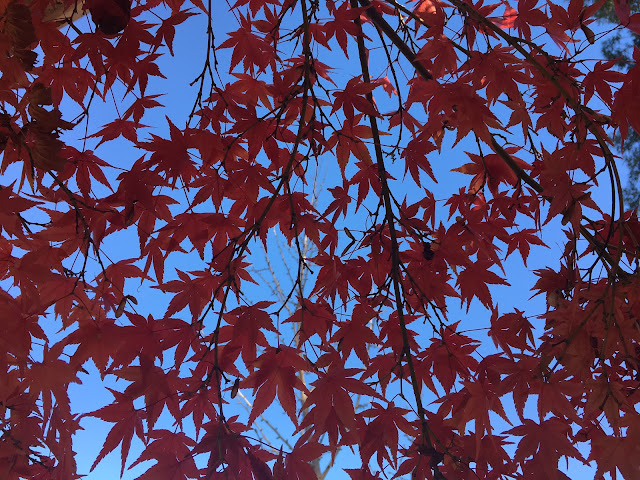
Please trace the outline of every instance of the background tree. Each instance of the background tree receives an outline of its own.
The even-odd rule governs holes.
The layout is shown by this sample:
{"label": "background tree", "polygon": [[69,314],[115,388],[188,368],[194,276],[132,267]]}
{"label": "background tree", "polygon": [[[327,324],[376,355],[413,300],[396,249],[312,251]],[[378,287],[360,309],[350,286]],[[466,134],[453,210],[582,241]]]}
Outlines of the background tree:
{"label": "background tree", "polygon": [[[0,133],[2,184],[0,191],[0,328],[0,470],[7,478],[72,479],[88,472],[77,467],[78,435],[91,417],[105,421],[109,430],[91,470],[113,450],[121,449],[121,471],[149,462],[142,479],[314,479],[322,455],[333,461],[338,449],[354,452],[349,478],[475,479],[566,478],[564,462],[593,464],[597,474],[636,479],[640,468],[640,327],[637,215],[624,210],[622,186],[611,147],[615,130],[626,140],[631,129],[640,130],[638,48],[628,71],[619,73],[612,62],[594,60],[592,18],[602,3],[586,7],[577,0],[566,6],[525,0],[514,5],[455,0],[387,1],[239,0],[233,5],[210,2],[93,0],[63,2],[64,19],[50,18],[50,1],[0,2]],[[102,379],[109,392],[103,405],[86,411],[73,392],[89,375]],[[256,273],[270,265],[277,279],[289,268],[292,281],[272,292]],[[615,11],[625,29],[640,31],[640,17],[619,1]],[[265,442],[255,433],[260,418],[277,421],[280,437]],[[292,263],[278,262],[274,231],[295,254]],[[314,172],[326,172],[325,189],[315,189]],[[238,409],[238,397],[251,407]]]}
{"label": "background tree", "polygon": [[[282,306],[283,311],[287,317],[291,317],[302,307],[301,298],[290,295],[292,288],[298,282],[297,261],[300,253],[303,258],[312,258],[318,253],[312,241],[304,235],[298,240],[299,252],[280,235],[275,231],[268,237],[271,242],[270,253],[264,244],[262,261],[260,268],[256,265],[251,272],[252,277],[270,293],[273,301]],[[273,419],[269,420],[263,412],[256,420],[252,426],[252,430],[260,441],[270,445],[282,443],[285,448],[293,449],[290,434],[280,427],[280,422]],[[318,480],[325,479],[331,470],[333,462],[321,464],[319,457],[309,461]],[[300,274],[299,288],[306,296],[313,287],[309,270],[305,269]],[[311,203],[316,209],[321,182],[317,168],[312,177],[312,186]],[[306,414],[305,402],[307,397],[304,391],[296,391],[296,408]],[[290,322],[288,336],[295,339],[295,344],[299,343],[298,333],[303,325],[296,322]],[[240,401],[249,415],[253,406],[250,400],[240,391],[238,394]],[[300,381],[307,389],[312,388],[308,381],[304,371],[299,371],[297,375]],[[278,441],[273,440],[274,435]],[[335,457],[339,452],[334,452]]]}
{"label": "background tree", "polygon": [[[640,203],[640,135],[632,128],[624,143],[623,156],[629,169],[629,182],[625,189],[625,199],[630,206],[637,208]],[[635,64],[631,56],[635,48],[640,48],[640,36],[627,29],[617,29],[614,35],[608,37],[603,46],[603,55],[609,60],[619,60],[618,66],[625,72]],[[596,13],[596,17],[614,25],[619,23],[614,6],[614,2],[608,2]],[[636,0],[631,0],[629,4],[631,12],[640,12],[640,3]],[[616,138],[619,146],[621,138]]]}

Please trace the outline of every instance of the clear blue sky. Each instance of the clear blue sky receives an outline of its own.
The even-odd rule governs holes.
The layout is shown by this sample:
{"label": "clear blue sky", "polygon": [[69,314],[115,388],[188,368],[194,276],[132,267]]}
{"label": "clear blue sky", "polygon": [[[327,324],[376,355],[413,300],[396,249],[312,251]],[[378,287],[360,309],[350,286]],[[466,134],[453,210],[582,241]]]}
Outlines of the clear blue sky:
{"label": "clear blue sky", "polygon": [[[165,60],[161,67],[168,80],[153,79],[148,86],[148,94],[169,92],[158,100],[165,105],[165,109],[154,109],[143,119],[143,123],[154,126],[149,132],[160,136],[167,132],[164,115],[169,115],[176,125],[184,124],[195,97],[195,89],[187,87],[200,71],[204,60],[205,25],[202,16],[199,20],[189,19],[186,27],[178,27],[175,46],[176,56]],[[558,223],[552,224],[545,231],[543,238],[550,248],[533,250],[529,260],[529,268],[525,269],[519,256],[515,253],[505,264],[505,270],[509,272],[508,281],[519,288],[495,287],[492,291],[502,313],[518,308],[530,315],[544,313],[546,299],[538,297],[531,299],[528,289],[536,280],[529,271],[548,265],[556,266],[561,252],[562,235]],[[475,140],[468,138],[456,147],[454,159],[449,149],[454,140],[451,135],[441,157],[432,158],[432,165],[439,182],[434,188],[436,198],[445,199],[448,193],[469,182],[467,176],[449,170],[467,162],[463,152],[476,150]],[[123,388],[108,381],[102,383],[94,366],[87,366],[90,375],[82,376],[82,386],[72,386],[71,392],[73,404],[79,413],[92,411],[106,404],[112,397],[104,387]],[[102,443],[111,425],[91,418],[84,418],[81,425],[86,429],[75,437],[79,472],[88,473],[91,464],[102,447]],[[450,321],[465,319],[464,329],[476,324],[467,320],[478,318],[478,328],[488,325],[489,314],[475,301],[468,312],[460,309],[456,302],[450,302]],[[120,158],[124,168],[140,156],[141,152],[132,150],[125,142],[118,141],[100,147],[97,154],[105,159]],[[120,464],[119,448],[105,459],[87,478],[91,480],[110,480],[119,476]],[[140,313],[152,312],[160,317],[164,312],[162,306],[167,304],[159,295],[144,287],[134,293],[138,300]],[[224,2],[219,2],[214,19],[217,44],[225,40],[224,30],[232,27],[235,21],[230,15]],[[113,103],[109,101],[104,106],[97,103],[93,106],[88,133],[96,132],[114,113]],[[320,58],[336,70],[337,78],[345,81],[350,78],[352,68],[355,64],[355,47],[352,61],[348,64],[338,49],[330,59]],[[130,239],[126,233],[106,242],[105,251],[111,245],[114,255],[121,255],[117,259],[136,255],[126,248],[137,243],[133,233]],[[572,463],[568,473],[573,480],[593,477],[593,471]],[[149,466],[144,464],[126,473],[123,478],[130,480],[141,474]],[[218,53],[221,74],[227,71],[228,51]],[[134,441],[129,457],[129,464],[136,459],[142,446]],[[321,175],[329,186],[335,186],[336,171]],[[330,480],[340,480],[348,477],[337,470],[326,477]],[[339,466],[349,466],[349,454],[342,454],[337,462]],[[471,337],[487,340],[483,330],[467,333]],[[241,405],[234,405],[238,412],[245,420],[247,415]],[[269,411],[269,417],[277,422],[282,416]],[[190,270],[190,264],[186,261],[178,266],[183,270]],[[601,200],[606,203],[608,192],[603,188]],[[378,95],[380,109],[384,110],[382,95]],[[402,171],[395,171],[396,179],[402,179]],[[258,265],[264,265],[258,250]],[[508,400],[503,403],[509,411],[510,407]],[[490,346],[479,351],[491,352]],[[532,404],[532,417],[537,415]],[[408,196],[416,192],[407,191]],[[283,422],[283,428],[290,428]],[[446,209],[441,201],[439,206]],[[119,172],[113,171],[113,177]],[[195,261],[200,262],[196,254]]]}

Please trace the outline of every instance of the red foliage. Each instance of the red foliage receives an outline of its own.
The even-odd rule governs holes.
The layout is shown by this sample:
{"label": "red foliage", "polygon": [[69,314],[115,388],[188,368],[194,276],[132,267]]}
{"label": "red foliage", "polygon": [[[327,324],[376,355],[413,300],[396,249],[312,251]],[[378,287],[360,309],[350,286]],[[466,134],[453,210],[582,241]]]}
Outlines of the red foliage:
{"label": "red foliage", "polygon": [[[113,450],[120,449],[121,469],[153,462],[141,479],[313,479],[341,466],[338,456],[349,450],[351,479],[399,478],[439,480],[564,479],[563,461],[592,462],[598,474],[638,479],[640,428],[640,223],[636,212],[625,212],[612,138],[639,131],[640,50],[633,52],[635,64],[624,74],[586,51],[598,36],[587,26],[602,3],[504,2],[429,0],[408,3],[377,0],[240,0],[236,2],[93,0],[0,0],[0,319],[0,478],[79,479],[76,436],[91,416],[110,425],[105,440],[90,461],[95,469]],[[111,393],[105,405],[87,413],[75,392],[89,370],[96,371]],[[624,0],[614,2],[622,27],[639,32],[640,19]],[[195,63],[191,79],[174,80]],[[79,13],[89,10],[97,31]],[[603,184],[613,192],[603,202]],[[130,452],[143,452],[129,465]]]}

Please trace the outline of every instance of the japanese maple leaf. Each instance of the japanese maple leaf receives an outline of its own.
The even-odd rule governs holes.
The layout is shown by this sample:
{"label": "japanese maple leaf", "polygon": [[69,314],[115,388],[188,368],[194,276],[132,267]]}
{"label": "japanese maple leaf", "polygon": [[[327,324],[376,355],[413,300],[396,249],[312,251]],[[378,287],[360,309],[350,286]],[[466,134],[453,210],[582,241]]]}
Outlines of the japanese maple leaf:
{"label": "japanese maple leaf", "polygon": [[457,378],[468,379],[479,363],[472,355],[478,347],[479,342],[457,332],[459,322],[441,328],[440,338],[435,337],[431,339],[431,344],[419,354],[420,370],[427,369],[422,375],[424,383],[433,391],[437,392],[430,377],[435,376],[447,393],[451,391]]}
{"label": "japanese maple leaf", "polygon": [[[154,100],[162,95],[152,95],[142,96],[136,99],[133,103],[125,112],[123,116],[124,121],[130,117],[133,117],[134,122],[138,123],[143,116],[146,110],[151,108],[164,106],[156,100]],[[138,127],[142,127],[145,125],[138,125]]]}
{"label": "japanese maple leaf", "polygon": [[324,340],[328,332],[336,320],[336,316],[333,310],[327,302],[321,299],[316,304],[308,299],[299,299],[300,308],[289,318],[282,323],[294,323],[299,324],[298,335],[301,342],[304,342],[316,333]]}
{"label": "japanese maple leaf", "polygon": [[[163,354],[163,346],[161,342],[161,336],[164,332],[160,328],[160,321],[155,320],[150,314],[146,317],[133,313],[125,312],[127,318],[131,323],[131,325],[120,326],[113,324],[106,324],[98,331],[102,337],[104,334],[104,341],[113,340],[115,343],[111,346],[112,350],[111,355],[113,359],[110,369],[127,366],[137,358],[143,356],[154,359],[162,360]],[[93,333],[91,328],[87,330]]]}
{"label": "japanese maple leaf", "polygon": [[377,317],[377,312],[369,306],[361,304],[357,304],[354,308],[350,320],[340,323],[340,327],[332,337],[330,342],[338,342],[339,349],[346,360],[353,350],[358,357],[364,364],[368,364],[369,358],[368,347],[378,344],[379,341],[377,337],[368,325],[372,319]]}
{"label": "japanese maple leaf", "polygon": [[148,162],[150,166],[156,166],[158,172],[162,172],[173,186],[179,177],[186,185],[198,173],[188,151],[191,146],[185,134],[171,122],[167,116],[170,132],[170,139],[164,139],[153,134],[150,142],[141,143],[141,147],[148,151],[153,152]]}
{"label": "japanese maple leaf", "polygon": [[490,416],[490,411],[497,413],[504,421],[511,425],[510,421],[505,412],[498,392],[493,384],[485,376],[478,379],[470,379],[463,381],[463,388],[436,401],[443,403],[438,413],[444,416],[450,413],[452,422],[459,431],[464,431],[468,422],[473,421],[475,428],[475,453],[479,455],[482,439],[486,434],[491,435],[492,430]]}
{"label": "japanese maple leaf", "polygon": [[355,412],[352,399],[350,394],[357,394],[375,397],[380,397],[372,388],[360,380],[352,377],[361,370],[353,368],[346,369],[338,364],[331,367],[326,375],[319,372],[319,378],[313,382],[314,389],[308,395],[302,409],[308,412],[301,423],[299,429],[303,429],[312,426],[317,435],[328,433],[330,447],[335,451],[338,441],[338,433],[343,437],[350,437],[350,432],[355,428]]}
{"label": "japanese maple leaf", "polygon": [[298,438],[291,452],[287,454],[285,459],[282,458],[282,450],[273,469],[273,480],[313,480],[317,478],[316,474],[311,463],[327,451],[327,447],[319,443],[312,435],[312,430],[308,430]]}
{"label": "japanese maple leaf", "polygon": [[237,415],[222,422],[217,418],[207,423],[204,427],[207,432],[200,442],[192,449],[192,454],[209,453],[209,459],[204,478],[210,479],[219,478],[217,471],[221,467],[234,475],[237,479],[270,479],[270,471],[264,460],[273,459],[273,456],[252,446],[242,433],[246,430],[245,426],[237,422]]}
{"label": "japanese maple leaf", "polygon": [[232,8],[236,9],[241,6],[249,4],[249,8],[254,16],[258,13],[258,11],[270,4],[275,5],[279,5],[279,2],[276,0],[237,0]]}
{"label": "japanese maple leaf", "polygon": [[155,359],[140,355],[139,360],[140,365],[127,366],[116,371],[117,376],[130,382],[124,393],[132,398],[144,397],[147,424],[152,428],[165,406],[174,418],[179,418],[180,406],[175,392],[184,390],[184,380],[178,376],[177,370],[173,369],[169,370],[165,373],[163,369],[154,363]]}
{"label": "japanese maple leaf", "polygon": [[380,480],[379,476],[372,474],[370,469],[368,466],[364,466],[359,469],[344,469],[345,472],[350,476],[351,480]]}
{"label": "japanese maple leaf", "polygon": [[639,471],[637,458],[640,454],[640,429],[635,421],[630,422],[626,434],[620,437],[606,435],[600,426],[586,427],[588,437],[591,441],[592,447],[587,461],[596,461],[597,465],[597,475],[602,475],[605,473],[610,473],[614,479],[618,469],[625,480],[634,480],[638,478]]}
{"label": "japanese maple leaf", "polygon": [[367,139],[372,138],[371,128],[367,126],[358,124],[364,115],[358,114],[351,118],[345,119],[342,129],[333,133],[327,142],[325,149],[330,151],[335,147],[336,157],[344,177],[346,167],[350,156],[353,155],[359,160],[363,162],[367,165],[371,165],[372,161],[367,145],[361,139],[365,138]]}
{"label": "japanese maple leaf", "polygon": [[633,58],[635,62],[635,66],[631,68],[625,77],[625,81],[621,88],[616,92],[612,113],[612,117],[618,123],[623,141],[625,140],[628,134],[628,126],[631,126],[636,132],[640,132],[640,113],[639,109],[635,108],[638,88],[640,84],[640,48],[634,46]]}
{"label": "japanese maple leaf", "polygon": [[446,36],[440,34],[430,38],[418,52],[417,59],[424,63],[431,73],[438,78],[449,72],[457,70],[457,55],[452,44]]}
{"label": "japanese maple leaf", "polygon": [[[469,187],[469,193],[474,194],[480,191],[486,184],[493,195],[496,196],[498,187],[502,182],[512,186],[519,180],[516,173],[507,165],[501,157],[496,154],[490,154],[482,156],[468,152],[466,152],[472,162],[452,170],[471,175],[474,175]],[[519,150],[519,148],[509,147],[505,149],[519,166],[525,168],[529,167],[527,163],[512,155]]]}
{"label": "japanese maple leaf", "polygon": [[113,45],[104,35],[96,35],[92,33],[84,33],[77,36],[73,43],[77,45],[75,52],[75,58],[82,58],[87,56],[95,72],[97,72],[100,77],[105,70],[104,61],[106,56],[108,58],[114,49]]}
{"label": "japanese maple leaf", "polygon": [[461,306],[466,302],[468,311],[471,301],[475,297],[483,303],[488,309],[494,304],[487,284],[506,285],[510,284],[489,269],[492,265],[490,261],[486,260],[469,264],[466,268],[458,273],[456,284],[460,288],[461,302]]}
{"label": "japanese maple leaf", "polygon": [[256,352],[257,346],[267,347],[268,343],[263,331],[277,332],[269,315],[264,309],[270,306],[273,302],[262,301],[250,306],[242,306],[235,309],[224,315],[224,319],[227,325],[221,326],[218,339],[220,343],[224,343],[229,342],[228,347],[240,347],[242,356],[244,362],[249,368],[253,368],[256,360]]}
{"label": "japanese maple leaf", "polygon": [[43,409],[45,416],[50,415],[53,405],[57,404],[67,409],[69,408],[69,398],[67,389],[70,383],[81,383],[77,377],[78,373],[75,366],[60,359],[58,351],[61,346],[60,344],[54,345],[54,349],[49,349],[45,343],[42,362],[33,362],[29,369],[29,392],[37,398],[40,394],[42,398]]}
{"label": "japanese maple leaf", "polygon": [[535,229],[524,229],[517,232],[512,233],[509,238],[508,248],[506,256],[507,257],[513,252],[518,249],[522,257],[524,265],[526,266],[530,250],[530,244],[548,247],[540,238]]}
{"label": "japanese maple leaf", "polygon": [[112,291],[120,293],[117,303],[119,303],[125,290],[125,279],[130,278],[138,278],[142,280],[151,280],[135,263],[136,259],[125,259],[113,263],[105,269],[104,274],[100,273],[96,278],[96,280],[100,281],[106,278],[111,285],[113,286]]}
{"label": "japanese maple leaf", "polygon": [[437,0],[418,0],[413,10],[413,11],[426,25],[433,26],[437,25],[438,26],[444,25],[445,21],[445,14],[441,3]]}
{"label": "japanese maple leaf", "polygon": [[160,478],[168,480],[183,480],[186,478],[197,478],[199,475],[199,471],[191,454],[191,450],[196,443],[182,432],[175,433],[164,429],[155,429],[149,435],[153,440],[145,449],[137,460],[129,467],[132,468],[145,461],[154,460],[157,462],[138,479],[143,480],[148,480]]}
{"label": "japanese maple leaf", "polygon": [[[271,210],[265,221],[272,225],[275,220],[269,220],[269,217],[277,217],[277,220],[280,225],[280,229],[290,245],[294,237],[303,233],[318,246],[320,243],[320,229],[326,229],[326,222],[319,221],[316,210],[303,193],[298,192],[279,196],[275,201]],[[293,217],[296,219],[297,229],[290,228]]]}
{"label": "japanese maple leaf", "polygon": [[[213,388],[202,388],[203,383],[201,379],[204,375],[199,378],[193,376],[185,382],[185,391],[186,395],[182,398],[181,413],[181,417],[186,418],[190,415],[198,436],[206,420],[217,417],[218,398],[217,389]],[[197,368],[194,373],[198,374],[202,371]]]}
{"label": "japanese maple leaf", "polygon": [[563,420],[553,417],[538,423],[529,419],[525,419],[522,425],[514,427],[505,433],[523,437],[518,444],[514,458],[518,462],[523,462],[527,458],[533,455],[533,460],[539,460],[536,464],[541,470],[537,474],[545,474],[547,478],[557,478],[558,466],[558,460],[563,456],[575,458],[584,461],[581,454],[573,445],[570,439],[571,434],[571,426]]}
{"label": "japanese maple leaf", "polygon": [[12,236],[15,235],[21,237],[24,235],[24,225],[19,215],[35,206],[39,204],[40,202],[24,198],[14,193],[14,184],[0,187],[0,203],[3,207],[0,211],[0,234],[4,231],[4,235]]}
{"label": "japanese maple leaf", "polygon": [[[567,418],[574,422],[581,422],[580,418],[576,413],[575,408],[570,399],[581,397],[581,388],[573,379],[567,378],[569,375],[562,371],[556,371],[547,376],[546,380],[540,383],[540,387],[538,395],[538,411],[539,419],[547,418],[549,413],[561,418]],[[605,414],[613,410],[617,416],[619,410],[619,406],[613,397],[610,402],[601,402],[599,398],[594,403],[600,403],[599,407],[603,407],[600,411],[604,410]],[[618,427],[608,416],[610,423],[614,429]],[[585,412],[587,412],[592,405],[585,405]],[[602,396],[608,400],[607,394]],[[597,397],[597,395],[593,395],[589,398]]]}
{"label": "japanese maple leaf", "polygon": [[569,184],[563,182],[550,186],[546,186],[543,193],[549,196],[551,200],[548,214],[544,224],[548,223],[553,217],[561,213],[563,214],[562,221],[563,224],[571,223],[575,230],[579,230],[583,206],[598,211],[599,207],[591,197],[591,193],[586,185],[570,182]]}
{"label": "japanese maple leaf", "polygon": [[104,173],[103,168],[110,165],[98,157],[90,150],[86,150],[82,152],[66,145],[63,149],[63,153],[68,159],[65,169],[60,176],[62,181],[66,177],[71,176],[74,171],[77,185],[83,196],[88,197],[92,187],[91,177],[111,190],[109,182]]}
{"label": "japanese maple leaf", "polygon": [[500,17],[496,23],[500,26],[500,27],[504,29],[508,29],[513,28],[518,15],[516,10],[507,4],[504,12],[501,19]]}
{"label": "japanese maple leaf", "polygon": [[266,108],[272,108],[271,103],[271,98],[272,92],[270,86],[265,82],[247,74],[241,73],[235,73],[232,75],[238,79],[233,84],[228,86],[225,93],[232,96],[238,100],[251,105],[255,105],[260,101]]}
{"label": "japanese maple leaf", "polygon": [[630,16],[629,22],[626,25],[627,28],[637,35],[640,35],[640,13],[636,13]]}
{"label": "japanese maple leaf", "polygon": [[349,188],[349,184],[345,182],[344,187],[337,186],[333,188],[328,188],[328,190],[332,195],[334,199],[322,216],[326,216],[333,212],[332,223],[335,223],[338,217],[342,216],[346,216],[349,204],[352,200],[351,196],[348,194]]}
{"label": "japanese maple leaf", "polygon": [[248,423],[250,425],[271,405],[277,393],[280,404],[295,425],[298,425],[296,414],[296,404],[294,389],[298,389],[308,395],[309,391],[296,374],[308,368],[308,363],[298,353],[294,348],[280,345],[278,348],[268,347],[265,351],[254,363],[255,370],[241,383],[241,388],[253,388],[255,397]]}
{"label": "japanese maple leaf", "polygon": [[274,58],[274,49],[272,44],[259,35],[252,33],[252,23],[248,16],[240,13],[240,28],[229,34],[229,38],[223,42],[218,47],[219,49],[232,48],[233,50],[229,71],[231,71],[242,61],[244,71],[254,73],[257,66],[259,72],[264,71]]}
{"label": "japanese maple leaf", "polygon": [[477,136],[488,144],[491,144],[492,137],[489,131],[489,127],[500,130],[503,129],[501,122],[494,114],[487,105],[487,101],[482,98],[471,88],[465,84],[456,84],[438,89],[438,99],[442,98],[444,108],[450,108],[454,111],[449,117],[452,124],[457,128],[456,143],[466,136],[469,132],[473,131]]}
{"label": "japanese maple leaf", "polygon": [[174,56],[173,43],[175,35],[175,27],[182,23],[190,17],[197,14],[190,12],[190,8],[185,10],[173,11],[168,18],[162,20],[162,25],[156,30],[154,46],[157,48],[164,44],[168,48],[171,55]]}
{"label": "japanese maple leaf", "polygon": [[348,266],[344,264],[338,256],[329,255],[319,251],[319,255],[312,261],[321,267],[320,271],[317,278],[312,294],[318,293],[325,297],[329,297],[334,300],[337,293],[344,300],[348,299],[349,287],[347,275],[350,272]]}
{"label": "japanese maple leaf", "polygon": [[208,271],[201,271],[189,272],[194,275],[193,279],[188,273],[177,270],[179,279],[170,281],[154,287],[166,292],[175,292],[176,294],[171,300],[167,309],[166,316],[170,316],[180,311],[184,308],[188,306],[194,319],[198,317],[211,298],[213,293],[220,284],[221,280],[219,276],[214,275]]}
{"label": "japanese maple leaf", "polygon": [[376,82],[364,83],[360,75],[349,80],[344,90],[335,92],[332,94],[335,98],[331,112],[333,114],[342,108],[344,113],[347,118],[352,118],[354,115],[354,108],[360,112],[376,118],[379,114],[374,106],[369,101],[365,96],[371,93],[380,84]]}
{"label": "japanese maple leaf", "polygon": [[613,60],[606,62],[598,61],[587,73],[582,83],[584,90],[584,102],[586,103],[590,100],[594,93],[597,93],[602,100],[608,105],[611,106],[613,99],[613,95],[610,83],[619,83],[624,81],[625,75],[621,72],[611,69],[616,65],[617,61]]}
{"label": "japanese maple leaf", "polygon": [[355,24],[354,20],[360,16],[358,11],[351,8],[349,2],[341,2],[337,10],[332,2],[329,8],[332,19],[328,21],[323,25],[326,41],[328,41],[335,37],[346,57],[348,58],[348,48],[347,50],[348,39],[360,35],[361,29]]}
{"label": "japanese maple leaf", "polygon": [[630,9],[630,4],[629,0],[614,0],[614,8],[619,20],[622,25],[626,25],[629,21],[631,8]]}
{"label": "japanese maple leaf", "polygon": [[[406,333],[402,327],[401,328],[398,311],[392,312],[387,321],[382,322],[379,335],[380,339],[383,343],[383,346],[393,349],[397,356],[401,356],[405,349],[405,343],[404,338],[405,332],[408,337],[409,348],[413,352],[419,351],[420,347],[416,339],[417,334],[415,330],[410,329],[406,329]],[[404,319],[405,327],[417,319],[416,315],[405,315]]]}
{"label": "japanese maple leaf", "polygon": [[531,350],[534,343],[533,326],[524,315],[522,311],[515,309],[514,312],[505,314],[499,317],[497,311],[493,311],[491,319],[491,326],[487,334],[493,339],[494,344],[498,346],[512,358],[513,358],[511,347],[523,350]]}
{"label": "japanese maple leaf", "polygon": [[396,126],[401,125],[405,127],[413,134],[421,128],[422,123],[409,114],[406,109],[399,109],[395,112],[389,116],[389,127],[390,129]]}
{"label": "japanese maple leaf", "polygon": [[531,39],[531,26],[542,26],[549,20],[540,8],[537,7],[539,0],[523,0],[518,2],[518,9],[517,16],[513,19],[514,13],[510,12],[512,19],[512,24],[527,41]]}
{"label": "japanese maple leaf", "polygon": [[101,322],[88,322],[80,325],[78,329],[70,333],[64,340],[64,345],[79,345],[72,357],[70,363],[77,365],[83,365],[87,360],[91,359],[101,373],[106,372],[110,357],[116,356],[117,350],[113,348],[122,338],[122,331],[123,327],[116,325],[110,321],[106,320]]}
{"label": "japanese maple leaf", "polygon": [[150,75],[166,79],[155,61],[161,56],[158,54],[151,54],[142,58],[136,65],[133,77],[133,81],[129,87],[131,91],[136,81],[139,85],[140,91],[144,96]]}
{"label": "japanese maple leaf", "polygon": [[[365,162],[359,162],[355,165],[359,167],[358,171],[351,178],[350,183],[358,186],[358,196],[356,206],[356,212],[371,190],[377,195],[380,195],[382,189],[378,169],[376,164],[372,164]],[[387,179],[393,179],[392,175],[387,174]]]}
{"label": "japanese maple leaf", "polygon": [[96,80],[95,76],[86,69],[77,67],[71,63],[61,65],[57,67],[46,70],[37,80],[51,86],[51,94],[54,105],[58,105],[62,99],[64,92],[78,104],[82,106],[87,94],[95,84]]}
{"label": "japanese maple leaf", "polygon": [[425,172],[435,183],[437,181],[427,156],[430,152],[436,150],[436,146],[431,142],[418,137],[409,141],[401,155],[405,162],[405,178],[408,171],[413,179],[419,187],[420,185],[420,171]]}
{"label": "japanese maple leaf", "polygon": [[118,118],[107,124],[99,131],[89,136],[88,138],[101,138],[97,145],[98,146],[105,142],[106,142],[123,137],[135,144],[138,142],[137,128],[142,128],[148,126],[140,124],[136,121],[126,120],[126,115],[124,119]]}
{"label": "japanese maple leaf", "polygon": [[391,402],[385,407],[376,402],[372,402],[372,407],[362,412],[363,417],[374,419],[366,425],[364,430],[363,439],[360,445],[360,451],[364,465],[368,463],[374,452],[377,456],[378,463],[381,469],[385,460],[388,461],[395,469],[398,450],[398,430],[409,436],[415,435],[415,427],[407,420],[406,416],[409,412],[409,410],[397,407]]}
{"label": "japanese maple leaf", "polygon": [[92,471],[104,457],[122,443],[121,454],[121,476],[122,476],[134,433],[143,441],[145,441],[145,435],[142,421],[146,416],[144,411],[135,408],[131,397],[108,387],[106,388],[116,397],[114,402],[100,409],[85,415],[99,418],[103,420],[114,424],[106,438],[103,447],[91,467],[90,471]]}

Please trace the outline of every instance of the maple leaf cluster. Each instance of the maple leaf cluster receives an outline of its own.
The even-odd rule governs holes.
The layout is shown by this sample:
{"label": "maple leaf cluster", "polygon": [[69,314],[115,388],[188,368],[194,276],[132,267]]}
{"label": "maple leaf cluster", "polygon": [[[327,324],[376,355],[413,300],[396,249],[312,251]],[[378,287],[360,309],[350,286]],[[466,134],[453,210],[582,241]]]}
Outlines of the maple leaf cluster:
{"label": "maple leaf cluster", "polygon": [[[590,60],[597,27],[591,18],[604,2],[522,0],[516,4],[460,0],[238,0],[231,7],[226,2],[95,0],[0,0],[0,203],[0,470],[4,478],[73,479],[89,473],[78,468],[76,437],[91,416],[110,425],[91,471],[116,449],[121,451],[120,471],[151,461],[141,479],[323,479],[341,451],[350,450],[359,466],[344,470],[353,479],[565,479],[562,462],[593,464],[597,475],[638,479],[640,468],[640,278],[638,271],[640,223],[636,212],[625,212],[612,138],[639,130],[640,50],[633,53],[636,64],[623,74],[614,63]],[[201,61],[187,85],[173,85],[170,58],[184,53],[182,39],[201,42]],[[71,394],[91,369],[106,383],[108,404],[85,412]],[[621,30],[638,31],[639,18],[623,0],[615,2]],[[179,92],[181,107],[190,94],[191,110],[164,108]],[[546,304],[532,312],[522,306],[533,294]],[[282,261],[273,237],[281,238],[292,257]],[[504,293],[516,302],[512,311],[498,306]],[[602,185],[610,186],[610,202],[600,201]],[[277,435],[267,440],[260,425],[267,425]],[[129,463],[133,444],[143,452]],[[536,276],[514,277],[518,267]],[[259,271],[273,272],[266,282]]]}

